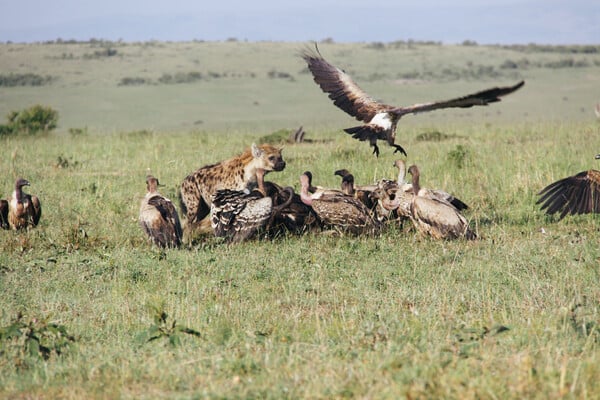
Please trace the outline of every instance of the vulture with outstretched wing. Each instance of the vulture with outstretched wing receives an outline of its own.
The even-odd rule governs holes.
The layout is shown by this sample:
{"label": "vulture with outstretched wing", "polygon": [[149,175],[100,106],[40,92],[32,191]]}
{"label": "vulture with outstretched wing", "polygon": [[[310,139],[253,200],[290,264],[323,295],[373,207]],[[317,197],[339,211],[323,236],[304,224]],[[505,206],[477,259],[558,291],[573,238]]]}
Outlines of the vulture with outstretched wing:
{"label": "vulture with outstretched wing", "polygon": [[[555,181],[547,186],[538,193],[540,197],[535,204],[541,204],[541,208],[549,215],[560,213],[559,220],[569,214],[573,215],[591,213],[600,213],[600,171],[592,169]],[[600,160],[600,153],[594,157]]]}
{"label": "vulture with outstretched wing", "polygon": [[376,140],[383,140],[406,156],[405,150],[399,145],[395,143],[396,127],[399,120],[404,114],[413,114],[452,107],[467,108],[474,106],[481,106],[500,101],[500,97],[511,93],[524,86],[524,80],[510,87],[497,87],[449,100],[431,102],[398,107],[382,103],[372,98],[357,85],[348,74],[326,61],[315,46],[315,51],[309,50],[303,52],[302,57],[307,63],[315,81],[334,103],[337,107],[366,124],[344,129],[352,137],[361,141],[368,141],[375,155],[380,155]]}

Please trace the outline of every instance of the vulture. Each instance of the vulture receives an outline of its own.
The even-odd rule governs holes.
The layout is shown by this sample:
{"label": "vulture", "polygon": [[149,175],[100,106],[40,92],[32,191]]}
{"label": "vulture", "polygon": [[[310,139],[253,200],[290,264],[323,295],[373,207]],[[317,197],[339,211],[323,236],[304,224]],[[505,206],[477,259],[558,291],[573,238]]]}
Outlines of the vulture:
{"label": "vulture", "polygon": [[9,205],[8,201],[4,199],[0,199],[0,228],[5,230],[10,228],[8,220]]}
{"label": "vulture", "polygon": [[289,188],[279,189],[269,184],[269,194],[264,180],[265,170],[260,168],[256,170],[257,186],[252,192],[227,189],[218,190],[214,196],[211,208],[211,222],[215,236],[225,238],[230,243],[239,243],[257,236],[261,232],[268,232],[275,223],[275,219],[280,215],[281,210],[289,206],[293,199],[293,190]]}
{"label": "vulture", "polygon": [[303,203],[299,194],[295,193],[291,187],[283,188],[275,183],[267,181],[264,184],[265,195],[271,197],[276,211],[273,215],[269,225],[269,235],[274,236],[288,232],[299,234],[303,233],[314,228],[319,228],[320,224],[312,208]]}
{"label": "vulture", "polygon": [[362,186],[356,186],[355,184],[354,177],[348,170],[344,169],[339,169],[341,170],[336,170],[334,174],[342,177],[341,188],[342,192],[348,195],[352,196],[356,198],[365,204],[369,209],[373,209],[374,203],[370,196],[372,192],[376,187],[374,185]]}
{"label": "vulture", "polygon": [[360,141],[368,141],[375,155],[380,155],[377,140],[384,140],[398,152],[406,155],[406,151],[399,145],[395,143],[396,127],[400,118],[406,114],[413,114],[454,107],[464,108],[487,105],[502,100],[499,98],[517,90],[525,84],[523,80],[513,86],[492,88],[464,96],[448,100],[430,102],[399,107],[382,103],[371,97],[356,84],[347,73],[331,64],[322,57],[316,45],[315,51],[307,50],[301,54],[313,76],[314,80],[333,102],[336,106],[365,124],[358,126],[344,129],[344,131]]}
{"label": "vulture", "polygon": [[417,165],[412,165],[408,171],[412,176],[412,189],[415,194],[411,202],[410,208],[411,212],[410,217],[417,230],[422,234],[429,235],[435,239],[454,239],[464,237],[469,240],[476,240],[476,235],[470,228],[467,220],[452,204],[447,201],[434,196],[430,196],[425,189],[420,188],[419,180],[420,176]]}
{"label": "vulture", "polygon": [[[457,198],[443,190],[439,189],[425,189],[420,189],[426,191],[427,195],[431,197],[446,201],[453,205],[458,211],[462,211],[468,209],[468,205],[461,200]],[[405,181],[406,171],[406,164],[403,159],[399,159],[394,162],[394,166],[399,169],[398,175],[397,182],[404,192],[412,192],[412,184]]]}
{"label": "vulture", "polygon": [[309,187],[311,184],[309,175],[305,173],[300,176],[301,190],[300,195],[302,202],[312,208],[323,225],[332,228],[353,234],[370,233],[374,233],[379,230],[380,226],[379,222],[373,218],[369,209],[360,201],[352,196],[344,194],[343,192],[329,189],[323,190],[318,190],[314,193],[309,193]]}
{"label": "vulture", "polygon": [[[592,169],[555,181],[547,186],[538,193],[540,197],[536,203],[541,205],[541,209],[545,210],[546,214],[551,215],[559,213],[559,220],[569,214],[573,215],[591,213],[600,213],[600,171]],[[600,159],[600,154],[597,154],[594,159]]]}
{"label": "vulture", "polygon": [[158,191],[158,186],[161,186],[158,179],[149,174],[146,179],[147,192],[141,203],[139,215],[139,224],[148,236],[152,243],[161,248],[174,248],[181,246],[182,229],[177,211],[173,203],[167,198],[161,195]]}
{"label": "vulture", "polygon": [[8,215],[8,221],[11,228],[15,230],[23,229],[29,227],[35,227],[39,222],[41,215],[41,205],[37,196],[24,193],[23,190],[23,186],[29,186],[30,184],[28,180],[22,178],[18,178],[15,184],[15,188],[10,199],[8,201],[9,206]]}
{"label": "vulture", "polygon": [[405,218],[410,218],[410,205],[414,196],[412,192],[412,186],[407,190],[397,183],[397,181],[382,179],[377,183],[377,187],[371,194],[371,198],[376,202],[375,209],[375,214],[380,221],[400,218],[400,223]]}

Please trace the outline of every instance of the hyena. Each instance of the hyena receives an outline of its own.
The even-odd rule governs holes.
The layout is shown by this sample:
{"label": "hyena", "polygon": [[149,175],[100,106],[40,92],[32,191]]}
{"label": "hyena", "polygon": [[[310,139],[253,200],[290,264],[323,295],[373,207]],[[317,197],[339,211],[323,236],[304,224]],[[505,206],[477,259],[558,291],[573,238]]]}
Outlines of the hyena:
{"label": "hyena", "polygon": [[195,230],[210,212],[212,201],[212,197],[219,189],[244,190],[251,190],[257,185],[256,171],[259,167],[267,171],[282,171],[286,164],[281,155],[282,149],[266,144],[260,145],[252,144],[251,148],[236,157],[214,164],[205,166],[188,175],[181,184],[180,199],[181,208],[187,219],[186,230],[188,235]]}

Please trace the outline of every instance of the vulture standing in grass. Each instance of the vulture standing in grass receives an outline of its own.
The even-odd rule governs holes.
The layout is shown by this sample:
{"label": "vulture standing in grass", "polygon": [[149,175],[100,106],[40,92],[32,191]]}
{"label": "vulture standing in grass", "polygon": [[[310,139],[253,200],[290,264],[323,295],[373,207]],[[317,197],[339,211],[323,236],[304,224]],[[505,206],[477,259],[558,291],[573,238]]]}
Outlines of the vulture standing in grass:
{"label": "vulture standing in grass", "polygon": [[181,246],[182,229],[177,211],[173,203],[158,192],[159,180],[153,176],[149,175],[146,179],[147,189],[147,193],[141,203],[139,217],[139,223],[150,239],[156,246],[163,248],[172,248]]}
{"label": "vulture standing in grass", "polygon": [[12,229],[17,230],[23,229],[29,227],[36,227],[41,217],[41,205],[37,196],[24,193],[22,187],[30,185],[29,181],[22,178],[16,179],[15,188],[11,197],[8,201],[9,205],[8,218],[9,224]]}
{"label": "vulture standing in grass", "polygon": [[9,205],[8,201],[4,199],[0,199],[0,228],[3,229],[9,229],[10,227],[8,220],[9,206]]}
{"label": "vulture standing in grass", "polygon": [[416,228],[420,233],[429,235],[436,239],[454,239],[464,237],[469,240],[476,240],[476,235],[470,228],[468,222],[464,216],[449,202],[439,198],[430,196],[425,189],[421,189],[419,180],[420,176],[417,166],[412,165],[408,171],[412,176],[412,184],[415,195],[412,200],[411,205],[411,218]]}
{"label": "vulture standing in grass", "polygon": [[218,190],[214,196],[211,208],[211,223],[216,237],[226,238],[229,243],[239,243],[257,236],[261,232],[268,232],[273,225],[281,210],[289,206],[293,199],[293,191],[290,187],[279,190],[270,185],[268,194],[264,179],[265,170],[260,168],[256,170],[257,187],[250,192],[228,189]]}
{"label": "vulture standing in grass", "polygon": [[373,209],[374,203],[370,196],[372,192],[376,187],[375,185],[361,186],[355,186],[354,176],[347,169],[341,169],[334,172],[335,175],[342,177],[341,187],[342,191],[346,194],[354,197],[358,199],[370,209]]}
{"label": "vulture standing in grass", "polygon": [[449,100],[424,103],[398,107],[382,103],[372,98],[357,85],[345,72],[326,61],[315,47],[316,51],[306,50],[301,57],[306,61],[315,81],[334,103],[338,107],[365,124],[343,130],[354,138],[363,141],[368,141],[375,155],[380,155],[376,140],[383,140],[406,156],[405,150],[399,145],[395,143],[396,127],[399,120],[404,115],[424,112],[453,107],[466,108],[474,106],[481,106],[500,101],[500,97],[512,93],[524,85],[524,80],[510,87],[496,87]]}
{"label": "vulture standing in grass", "polygon": [[309,176],[305,173],[300,176],[301,191],[300,195],[303,203],[312,207],[317,216],[324,226],[354,234],[370,233],[374,233],[378,231],[380,227],[379,221],[374,220],[369,209],[360,201],[352,196],[344,194],[343,192],[330,189],[322,190],[318,190],[314,193],[309,193],[310,180]]}
{"label": "vulture standing in grass", "polygon": [[[421,188],[426,192],[429,197],[436,198],[448,202],[454,206],[458,211],[462,211],[468,209],[468,205],[461,200],[457,198],[451,194],[443,190],[439,189],[429,189]],[[399,159],[394,162],[394,166],[399,169],[398,175],[397,182],[400,188],[405,192],[413,192],[411,183],[406,182],[405,178],[406,176],[406,164],[404,160]]]}
{"label": "vulture standing in grass", "polygon": [[383,179],[377,183],[377,187],[370,195],[371,199],[376,203],[374,208],[376,217],[381,221],[388,220],[393,220],[399,218],[401,223],[403,219],[411,217],[410,207],[413,197],[412,188],[408,191],[404,191],[400,185],[395,181]]}
{"label": "vulture standing in grass", "polygon": [[[545,211],[549,216],[559,212],[559,220],[569,214],[573,215],[591,213],[600,213],[600,171],[591,169],[569,177],[564,178],[552,183],[543,189],[538,194],[540,197],[536,203],[541,205],[541,209]],[[597,154],[594,159],[600,159],[600,154]]]}

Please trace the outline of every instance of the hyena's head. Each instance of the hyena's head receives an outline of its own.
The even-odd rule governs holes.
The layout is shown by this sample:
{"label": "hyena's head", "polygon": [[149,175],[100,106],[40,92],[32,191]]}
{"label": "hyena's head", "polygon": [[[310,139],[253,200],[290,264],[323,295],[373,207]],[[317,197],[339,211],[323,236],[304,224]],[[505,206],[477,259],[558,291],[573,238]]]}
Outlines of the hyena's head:
{"label": "hyena's head", "polygon": [[277,148],[268,144],[263,144],[259,146],[253,143],[251,149],[255,168],[261,168],[267,171],[281,171],[285,168],[286,164],[281,155],[282,148]]}

